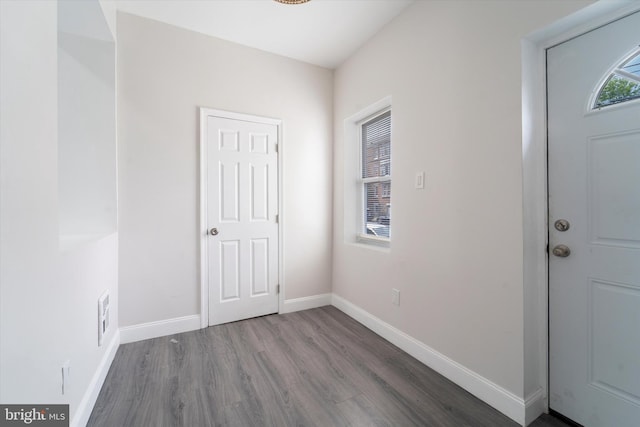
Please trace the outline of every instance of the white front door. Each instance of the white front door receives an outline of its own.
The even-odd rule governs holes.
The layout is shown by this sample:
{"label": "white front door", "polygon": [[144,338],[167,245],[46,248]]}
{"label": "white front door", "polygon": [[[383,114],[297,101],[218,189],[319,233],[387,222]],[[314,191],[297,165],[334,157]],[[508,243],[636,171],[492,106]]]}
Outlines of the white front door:
{"label": "white front door", "polygon": [[274,313],[278,311],[278,183],[278,158],[277,153],[278,121],[231,114],[225,117],[223,113],[203,109],[201,116],[204,137],[206,141],[201,154],[206,157],[206,176],[202,177],[206,192],[205,209],[206,223],[203,232],[206,236],[206,256],[209,294],[209,326]]}
{"label": "white front door", "polygon": [[[548,109],[549,236],[549,367],[550,408],[586,427],[640,427],[640,99],[594,107],[600,85],[613,70],[631,56],[640,44],[640,13],[636,13],[552,48],[547,51]],[[627,83],[615,90],[634,92],[634,79],[640,78],[640,69],[628,66],[617,71]]]}

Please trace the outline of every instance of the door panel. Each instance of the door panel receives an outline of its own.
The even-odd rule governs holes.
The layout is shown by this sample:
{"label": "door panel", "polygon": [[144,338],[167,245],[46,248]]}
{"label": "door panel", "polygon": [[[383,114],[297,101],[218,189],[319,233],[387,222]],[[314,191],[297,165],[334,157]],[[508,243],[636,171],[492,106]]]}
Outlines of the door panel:
{"label": "door panel", "polygon": [[[207,144],[206,148],[207,164],[207,251],[209,286],[209,324],[214,325],[278,312],[277,282],[278,278],[277,167],[277,145],[278,129],[276,124],[238,120],[208,115],[206,125]],[[210,232],[212,228],[216,229],[215,235]]]}
{"label": "door panel", "polygon": [[251,202],[251,222],[262,221],[268,221],[268,215],[269,202],[268,198],[269,176],[268,164],[250,164],[251,180],[250,198]]}
{"label": "door panel", "polygon": [[268,261],[269,247],[269,243],[268,239],[251,239],[251,296],[258,296],[268,293],[269,287],[269,265]]}
{"label": "door panel", "polygon": [[[596,110],[589,108],[593,93],[604,76],[631,51],[640,44],[640,14],[636,13],[550,49],[547,53],[549,182],[549,366],[550,408],[587,427],[637,427],[640,414],[640,103],[633,101]],[[566,245],[570,250],[568,257],[554,256],[553,249],[558,245]],[[563,231],[555,229],[555,221],[565,219],[571,226]]]}
{"label": "door panel", "polygon": [[220,268],[220,286],[221,290],[220,301],[224,301],[237,300],[240,296],[239,276],[240,276],[239,268],[241,263],[239,257],[239,241],[222,241],[218,242],[220,259],[218,261]]}
{"label": "door panel", "polygon": [[589,207],[587,211],[590,215],[591,243],[611,246],[630,247],[640,248],[640,216],[633,214],[639,211],[638,201],[636,197],[640,183],[640,166],[637,162],[640,157],[640,131],[634,131],[597,137],[589,139]]}
{"label": "door panel", "polygon": [[[640,324],[640,311],[636,311],[640,304],[640,290],[633,285],[595,280],[590,280],[589,325],[590,329],[589,368],[589,384],[613,395],[622,400],[627,400],[636,405],[640,405],[640,364],[634,359],[640,352],[640,341],[631,339],[622,334],[610,333],[619,329],[631,319],[636,326]],[[636,314],[629,320],[628,313]]]}
{"label": "door panel", "polygon": [[219,162],[219,172],[220,176],[218,184],[220,188],[218,191],[220,214],[218,221],[220,223],[239,222],[239,205],[240,195],[239,183],[240,163],[227,163]]}

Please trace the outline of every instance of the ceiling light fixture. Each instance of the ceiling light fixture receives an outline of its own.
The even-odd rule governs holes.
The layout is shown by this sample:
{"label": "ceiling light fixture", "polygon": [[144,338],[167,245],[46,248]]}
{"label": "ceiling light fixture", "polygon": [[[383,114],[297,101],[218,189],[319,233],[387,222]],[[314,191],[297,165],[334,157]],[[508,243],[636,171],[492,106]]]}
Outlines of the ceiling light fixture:
{"label": "ceiling light fixture", "polygon": [[274,0],[277,2],[284,4],[302,4],[307,2],[311,0]]}

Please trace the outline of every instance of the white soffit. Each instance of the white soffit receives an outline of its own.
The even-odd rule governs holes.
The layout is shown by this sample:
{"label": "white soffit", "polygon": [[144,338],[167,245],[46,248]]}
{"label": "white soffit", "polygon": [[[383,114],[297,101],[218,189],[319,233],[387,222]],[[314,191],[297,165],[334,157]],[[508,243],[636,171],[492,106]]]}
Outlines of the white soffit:
{"label": "white soffit", "polygon": [[113,0],[120,11],[144,17],[295,59],[328,68],[335,68],[415,0],[312,0],[302,5],[285,5],[269,0]]}

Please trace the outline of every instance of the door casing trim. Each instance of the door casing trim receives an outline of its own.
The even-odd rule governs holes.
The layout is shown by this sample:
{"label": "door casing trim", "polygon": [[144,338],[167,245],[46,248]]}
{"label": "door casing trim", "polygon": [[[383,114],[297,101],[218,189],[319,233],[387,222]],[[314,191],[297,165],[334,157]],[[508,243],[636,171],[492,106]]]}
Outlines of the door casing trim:
{"label": "door casing trim", "polygon": [[547,140],[546,51],[550,48],[617,20],[640,10],[640,1],[626,0],[614,2],[601,0],[542,29],[534,31],[521,40],[522,63],[522,151],[523,181],[523,249],[524,349],[524,374],[525,426],[549,409],[549,371],[548,288],[549,284],[547,247],[548,241]]}
{"label": "door casing trim", "polygon": [[207,236],[207,195],[208,191],[207,178],[207,117],[211,116],[228,119],[275,125],[277,126],[277,132],[278,190],[278,282],[280,289],[278,296],[278,313],[282,310],[284,303],[285,288],[284,277],[284,237],[283,226],[285,218],[283,206],[284,195],[283,176],[283,125],[282,120],[278,119],[233,112],[203,107],[199,107],[199,127],[200,131],[199,138],[199,175],[200,179],[199,186],[199,215],[200,215],[198,232],[200,245],[200,282],[201,286],[200,297],[200,327],[205,328],[209,326],[209,284]]}

